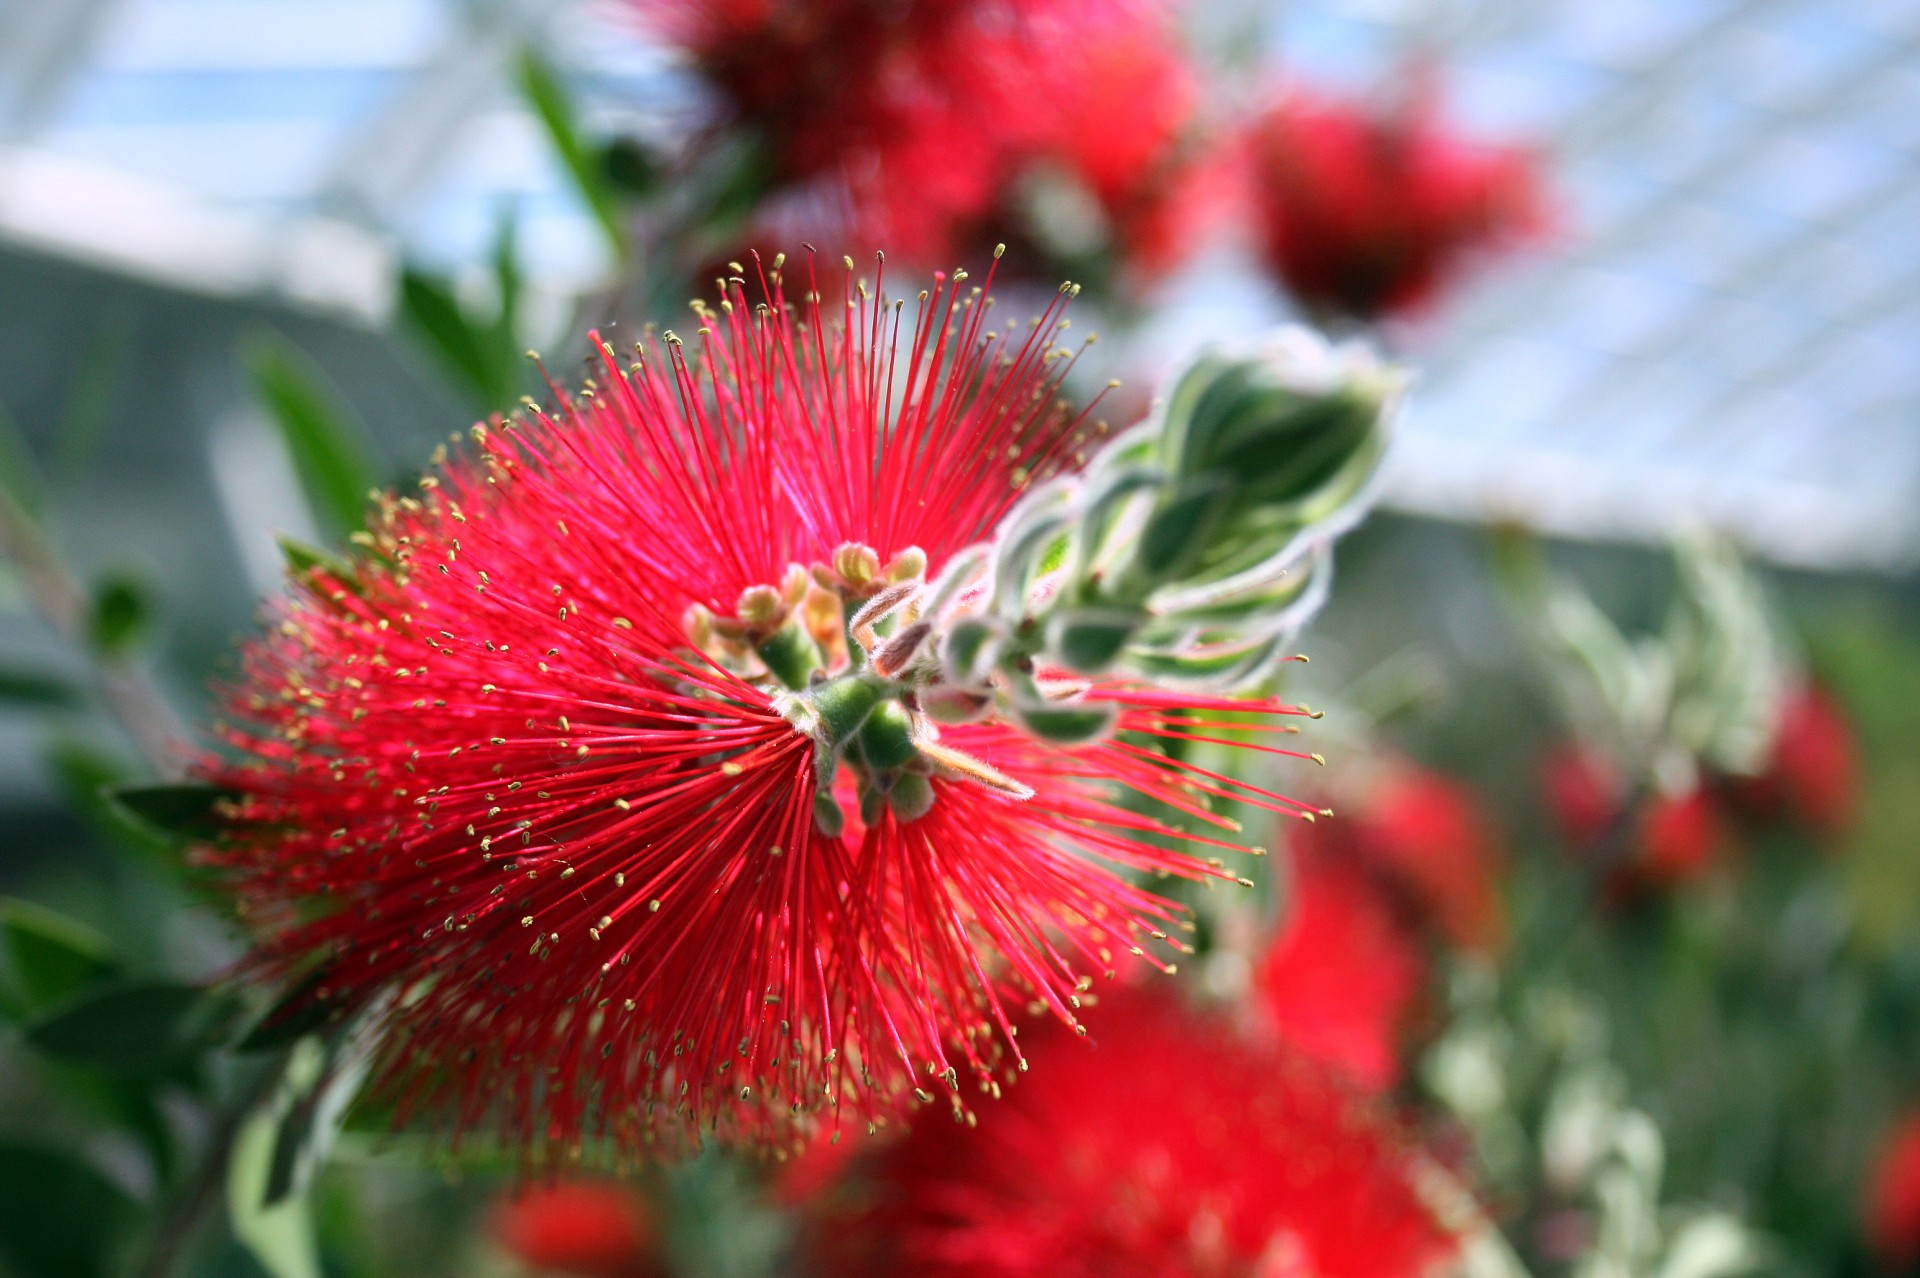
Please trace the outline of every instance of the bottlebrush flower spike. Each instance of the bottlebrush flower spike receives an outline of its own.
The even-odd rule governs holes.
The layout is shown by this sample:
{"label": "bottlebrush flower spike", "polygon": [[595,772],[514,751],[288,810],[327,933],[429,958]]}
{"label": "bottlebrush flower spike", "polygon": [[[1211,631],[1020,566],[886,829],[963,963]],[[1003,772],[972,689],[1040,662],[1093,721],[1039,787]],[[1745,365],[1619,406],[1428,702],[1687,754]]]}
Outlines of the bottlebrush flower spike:
{"label": "bottlebrush flower spike", "polygon": [[[1195,851],[1235,847],[1236,822],[1203,810],[1199,793],[1286,813],[1302,805],[1164,758],[1139,743],[1234,710],[1289,716],[1291,707],[1115,685],[1068,686],[1014,669],[1046,703],[1011,716],[998,668],[956,688],[931,658],[982,604],[972,569],[1007,556],[1005,517],[1030,489],[1074,462],[1094,428],[1054,395],[1072,357],[1050,345],[1068,290],[1036,324],[993,327],[985,294],[943,276],[909,308],[861,289],[832,306],[785,297],[776,259],[758,306],[737,279],[690,346],[666,332],[624,370],[603,345],[600,375],[578,396],[474,432],[475,446],[410,495],[384,497],[351,565],[302,567],[267,633],[247,647],[208,779],[236,793],[228,834],[202,854],[228,877],[257,941],[255,968],[345,1012],[388,1000],[375,1086],[456,1131],[492,1130],[534,1164],[602,1146],[626,1154],[663,1136],[777,1142],[852,1118],[876,1123],[914,1095],[965,1110],[961,1075],[989,1093],[1021,1063],[1012,1022],[1025,1004],[1077,1025],[1079,995],[1132,951],[1164,965],[1181,912],[1121,873],[1234,877]],[[1213,836],[1183,836],[1120,805],[1114,787],[1130,787],[1212,824]],[[1045,710],[1118,726],[1126,736],[1035,735]],[[936,729],[926,705],[942,696],[967,703],[969,721]]]}
{"label": "bottlebrush flower spike", "polygon": [[1242,1040],[1227,1026],[1161,998],[1132,993],[1105,1007],[1091,1046],[1054,1031],[1034,1042],[1034,1072],[973,1125],[922,1123],[881,1156],[844,1198],[848,1206],[815,1222],[808,1272],[845,1278],[911,1273],[924,1278],[1212,1278],[1218,1275],[1314,1275],[1318,1278],[1412,1278],[1438,1271],[1458,1246],[1416,1191],[1415,1151],[1395,1122],[1311,1062],[1276,1044]]}
{"label": "bottlebrush flower spike", "polygon": [[1902,1115],[1887,1132],[1864,1189],[1864,1230],[1881,1270],[1888,1274],[1909,1273],[1920,1266],[1920,1112]]}
{"label": "bottlebrush flower spike", "polygon": [[1296,1051],[1342,1073],[1358,1086],[1381,1091],[1393,1085],[1399,1074],[1401,1041],[1426,979],[1425,961],[1416,935],[1405,927],[1379,885],[1368,880],[1363,869],[1310,849],[1298,857],[1279,933],[1260,961],[1256,975],[1260,1007],[1281,1037]]}
{"label": "bottlebrush flower spike", "polygon": [[664,1278],[659,1242],[645,1202],[635,1190],[599,1180],[570,1180],[550,1185],[521,1188],[496,1203],[491,1214],[491,1231],[501,1247],[526,1265],[545,1273],[576,1275],[580,1278]]}
{"label": "bottlebrush flower spike", "polygon": [[1421,310],[1431,304],[1475,257],[1538,239],[1549,225],[1548,204],[1536,158],[1524,151],[1476,146],[1456,136],[1439,120],[1430,88],[1422,85],[1402,108],[1384,111],[1294,91],[1252,125],[1246,139],[1255,216],[1269,268],[1302,304],[1319,314],[1366,322]]}

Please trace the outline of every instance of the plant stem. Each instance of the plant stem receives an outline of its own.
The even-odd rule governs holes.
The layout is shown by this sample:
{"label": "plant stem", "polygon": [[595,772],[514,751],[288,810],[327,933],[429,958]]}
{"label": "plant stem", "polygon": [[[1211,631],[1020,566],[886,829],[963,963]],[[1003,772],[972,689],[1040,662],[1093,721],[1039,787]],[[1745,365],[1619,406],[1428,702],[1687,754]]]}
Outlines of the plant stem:
{"label": "plant stem", "polygon": [[185,727],[143,668],[130,659],[94,654],[89,634],[92,606],[88,593],[67,568],[35,519],[4,486],[0,486],[0,555],[16,568],[27,592],[56,635],[72,648],[91,655],[93,682],[102,700],[155,770],[168,779],[182,775],[180,745],[188,739]]}
{"label": "plant stem", "polygon": [[234,1145],[241,1127],[280,1082],[285,1066],[285,1053],[277,1056],[230,1106],[220,1107],[205,1153],[190,1179],[160,1214],[158,1227],[136,1273],[138,1278],[170,1278],[209,1216],[221,1208]]}

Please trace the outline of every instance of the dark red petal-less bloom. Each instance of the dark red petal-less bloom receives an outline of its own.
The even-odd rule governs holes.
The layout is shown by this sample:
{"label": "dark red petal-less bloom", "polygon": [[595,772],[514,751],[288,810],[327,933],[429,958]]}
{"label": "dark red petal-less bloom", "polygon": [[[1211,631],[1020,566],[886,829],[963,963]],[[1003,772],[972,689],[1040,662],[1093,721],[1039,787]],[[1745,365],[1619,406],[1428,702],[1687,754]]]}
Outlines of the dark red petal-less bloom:
{"label": "dark red petal-less bloom", "polygon": [[860,251],[881,247],[912,262],[943,261],[967,243],[1007,238],[1004,202],[1026,168],[1039,160],[1060,164],[1089,185],[1124,242],[1168,240],[1176,139],[1191,115],[1194,95],[1190,76],[1171,42],[1165,7],[1151,0],[802,0],[708,6],[670,0],[633,0],[643,20],[666,40],[686,50],[727,107],[727,121],[760,136],[771,167],[767,205],[757,211],[756,233],[769,240],[823,239]]}
{"label": "dark red petal-less bloom", "polygon": [[1249,180],[1257,225],[1268,266],[1300,301],[1315,312],[1366,321],[1420,310],[1433,302],[1476,256],[1536,238],[1545,227],[1547,201],[1535,158],[1522,151],[1481,147],[1455,136],[1439,118],[1431,92],[1420,92],[1397,109],[1383,110],[1295,90],[1255,122],[1246,135]]}
{"label": "dark red petal-less bloom", "polygon": [[1090,1044],[1047,1026],[1032,1045],[1033,1070],[1000,1103],[980,1110],[978,1125],[923,1121],[844,1189],[841,1210],[814,1226],[813,1272],[847,1278],[910,1274],[926,1278],[1221,1278],[1226,1275],[1315,1275],[1319,1278],[1416,1278],[1451,1256],[1456,1245],[1413,1188],[1415,1155],[1396,1124],[1320,1067],[1277,1044],[1241,1038],[1225,1021],[1185,1009],[1168,997],[1132,991],[1106,1005]]}
{"label": "dark red petal-less bloom", "polygon": [[[1624,891],[1647,887],[1671,887],[1700,878],[1733,850],[1733,841],[1711,791],[1702,785],[1680,793],[1656,792],[1645,797],[1612,878],[1614,887]],[[1610,831],[1626,799],[1625,788],[1612,764],[1596,752],[1569,744],[1550,753],[1542,767],[1542,784],[1551,813],[1573,849],[1584,854],[1597,848]]]}
{"label": "dark red petal-less bloom", "polygon": [[1392,1086],[1399,1073],[1400,1037],[1424,979],[1424,962],[1414,936],[1405,929],[1388,901],[1360,867],[1338,858],[1314,853],[1300,856],[1277,937],[1257,967],[1258,1003],[1280,1036],[1303,1055],[1341,1071],[1359,1085],[1375,1090]]}
{"label": "dark red petal-less bloom", "polygon": [[1888,1133],[1866,1193],[1866,1236],[1887,1272],[1907,1272],[1920,1264],[1920,1117],[1911,1114]]}
{"label": "dark red petal-less bloom", "polygon": [[1799,686],[1782,698],[1771,754],[1762,775],[1739,787],[1744,798],[1764,813],[1785,814],[1810,830],[1828,834],[1843,833],[1853,822],[1859,787],[1859,760],[1852,726],[1843,708],[1829,693],[1811,683]]}
{"label": "dark red petal-less bloom", "polygon": [[1294,832],[1295,842],[1317,846],[1328,856],[1346,856],[1365,869],[1401,908],[1409,921],[1462,948],[1487,952],[1500,947],[1505,927],[1499,888],[1501,860],[1497,830],[1470,790],[1455,780],[1405,760],[1390,760],[1337,803],[1337,818]]}
{"label": "dark red petal-less bloom", "polygon": [[[986,1082],[1017,1060],[1009,1001],[1073,1019],[1075,994],[1170,926],[1176,909],[1121,877],[1121,867],[1189,876],[1228,874],[1159,844],[1164,829],[1114,803],[1114,781],[1195,812],[1194,788],[1276,807],[1278,800],[1167,762],[1119,737],[1077,748],[1048,747],[992,722],[948,729],[941,743],[998,767],[1037,791],[1026,803],[966,781],[935,779],[933,811],[909,824],[889,814],[830,838],[815,821],[815,744],[777,711],[769,688],[704,656],[691,617],[732,615],[741,592],[860,541],[886,559],[918,546],[936,573],[951,552],[984,539],[1026,488],[1067,461],[1080,435],[1051,392],[1068,363],[1044,344],[1058,314],[992,332],[984,299],[943,278],[913,312],[879,300],[788,304],[774,276],[772,306],[752,305],[739,287],[687,347],[670,335],[624,371],[608,350],[596,383],[579,397],[488,430],[414,497],[388,498],[351,567],[304,571],[228,695],[230,761],[206,764],[207,778],[239,792],[233,834],[205,854],[234,884],[267,976],[312,977],[313,997],[345,1007],[379,1006],[388,1030],[375,1079],[402,1107],[458,1130],[495,1131],[531,1161],[563,1157],[587,1140],[629,1151],[663,1133],[781,1141],[850,1114],[878,1118],[917,1090],[962,1104],[961,1074]],[[1227,704],[1107,688],[1125,730],[1162,732],[1168,710]]]}
{"label": "dark red petal-less bloom", "polygon": [[1199,91],[1168,12],[1153,4],[1138,4],[1129,11],[1118,5],[1112,18],[1092,32],[1061,31],[1058,48],[1043,63],[1059,72],[1047,100],[1035,105],[1051,117],[1031,159],[1058,166],[1084,184],[1106,217],[1112,249],[1135,276],[1148,281],[1177,263],[1227,201],[1216,157],[1206,152],[1196,137]]}
{"label": "dark red petal-less bloom", "polygon": [[1563,837],[1575,847],[1586,847],[1606,832],[1618,809],[1622,786],[1615,769],[1604,758],[1578,744],[1569,741],[1553,748],[1541,761],[1539,771],[1541,787],[1548,811]]}
{"label": "dark red petal-less bloom", "polygon": [[1920,1115],[1910,1115],[1902,1119],[1888,1135],[1871,1174],[1865,1207],[1867,1237],[1885,1272],[1902,1274],[1920,1265]]}
{"label": "dark red petal-less bloom", "polygon": [[1725,826],[1709,793],[1698,788],[1679,795],[1658,795],[1650,799],[1640,822],[1638,859],[1635,867],[1644,878],[1657,885],[1675,885],[1699,878],[1709,870],[1728,847]]}
{"label": "dark red petal-less bloom", "polygon": [[531,1268],[587,1278],[655,1278],[663,1272],[655,1256],[656,1240],[645,1206],[633,1191],[607,1182],[580,1180],[524,1189],[501,1200],[492,1211],[491,1233],[503,1248]]}

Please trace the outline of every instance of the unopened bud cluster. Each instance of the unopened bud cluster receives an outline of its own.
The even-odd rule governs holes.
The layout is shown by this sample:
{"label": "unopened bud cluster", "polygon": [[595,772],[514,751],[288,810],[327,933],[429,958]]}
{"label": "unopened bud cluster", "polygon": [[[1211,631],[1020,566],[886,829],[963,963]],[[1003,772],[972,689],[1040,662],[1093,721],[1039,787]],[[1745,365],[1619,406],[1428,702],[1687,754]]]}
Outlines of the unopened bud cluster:
{"label": "unopened bud cluster", "polygon": [[693,609],[686,625],[693,644],[740,674],[774,680],[782,713],[816,741],[819,753],[817,823],[836,834],[846,820],[830,790],[842,767],[856,774],[862,819],[917,819],[935,802],[933,779],[967,780],[1025,798],[1027,787],[939,741],[939,725],[1000,717],[1042,740],[1068,745],[1096,739],[1113,725],[1113,705],[1087,694],[1096,678],[1232,688],[1262,679],[1289,655],[1286,646],[1324,596],[1331,540],[1360,515],[1403,379],[1357,346],[1334,347],[1303,329],[1289,329],[1259,346],[1211,350],[1189,365],[1150,419],[1106,445],[1080,474],[1052,480],[1023,499],[991,541],[958,552],[929,581],[925,554],[911,547],[884,563],[870,546],[843,544],[828,563],[790,567],[780,583],[744,590],[731,618]]}

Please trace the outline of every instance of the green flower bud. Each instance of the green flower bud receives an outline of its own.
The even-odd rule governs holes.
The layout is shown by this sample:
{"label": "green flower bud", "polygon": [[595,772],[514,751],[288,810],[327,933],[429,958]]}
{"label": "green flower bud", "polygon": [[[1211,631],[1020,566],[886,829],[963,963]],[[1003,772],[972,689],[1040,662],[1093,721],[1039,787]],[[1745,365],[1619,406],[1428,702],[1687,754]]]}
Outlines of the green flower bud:
{"label": "green flower bud", "polygon": [[917,757],[909,716],[898,702],[888,701],[873,710],[859,730],[857,741],[861,756],[869,767],[876,770],[885,770],[903,767]]}
{"label": "green flower bud", "polygon": [[822,791],[815,794],[813,805],[814,823],[820,833],[827,838],[837,838],[843,833],[846,823],[845,814],[837,800],[829,793]]}
{"label": "green flower bud", "polygon": [[1145,619],[1144,613],[1136,609],[1114,608],[1080,608],[1059,612],[1049,620],[1046,641],[1047,655],[1067,668],[1081,674],[1099,674],[1111,668],[1125,646]]}
{"label": "green flower bud", "polygon": [[983,682],[998,660],[1001,642],[997,627],[982,618],[970,617],[953,622],[942,639],[940,655],[947,679],[952,683],[968,687],[976,686]]}
{"label": "green flower bud", "polygon": [[1041,740],[1064,745],[1080,744],[1096,740],[1110,731],[1117,716],[1117,709],[1112,703],[1070,700],[1061,702],[1016,702],[1013,707],[1014,715],[1025,730]]}
{"label": "green flower bud", "polygon": [[888,802],[895,816],[904,823],[917,820],[931,810],[935,801],[935,793],[929,777],[908,771],[897,778],[888,794]]}

